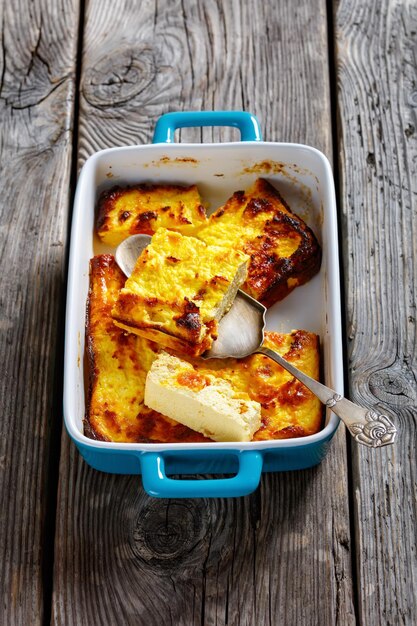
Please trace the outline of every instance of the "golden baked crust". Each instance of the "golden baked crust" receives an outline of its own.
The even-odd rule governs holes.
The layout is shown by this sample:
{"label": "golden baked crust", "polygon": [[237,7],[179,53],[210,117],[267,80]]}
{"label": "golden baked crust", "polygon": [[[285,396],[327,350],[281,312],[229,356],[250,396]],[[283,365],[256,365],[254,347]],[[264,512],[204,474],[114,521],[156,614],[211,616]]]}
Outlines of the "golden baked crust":
{"label": "golden baked crust", "polygon": [[184,442],[201,441],[201,435],[147,408],[143,402],[146,375],[158,351],[158,347],[153,343],[133,334],[125,332],[114,325],[111,315],[111,311],[118,293],[125,280],[112,255],[101,255],[93,258],[90,263],[90,284],[87,307],[86,330],[86,351],[89,382],[84,430],[85,434],[92,438],[107,441],[121,442],[178,441]]}
{"label": "golden baked crust", "polygon": [[150,244],[141,254],[132,273],[118,297],[112,313],[115,322],[119,327],[147,338],[185,354],[198,355],[208,350],[217,334],[218,321],[231,304],[239,286],[245,280],[248,257],[239,251],[210,246],[195,238],[161,228],[155,233]]}
{"label": "golden baked crust", "polygon": [[205,210],[202,204],[199,192],[196,186],[160,185],[141,184],[134,186],[121,188],[116,186],[100,195],[97,208],[96,230],[101,240],[111,246],[116,246],[127,237],[134,234],[152,234],[160,227],[165,227],[186,234],[193,234],[196,228],[207,222]]}
{"label": "golden baked crust", "polygon": [[268,307],[287,296],[296,286],[304,284],[319,270],[321,261],[321,249],[314,234],[301,218],[293,213],[275,188],[264,179],[258,179],[248,191],[238,191],[210,217],[207,225],[203,225],[197,232],[196,236],[209,244],[214,242],[240,250],[250,256],[247,279],[241,289]]}
{"label": "golden baked crust", "polygon": [[[251,399],[261,403],[261,427],[255,434],[252,440],[282,439],[310,435],[319,431],[322,423],[322,407],[320,401],[301,383],[271,359],[263,355],[255,354],[240,360],[235,359],[206,361],[198,370],[204,372],[207,363],[211,373],[216,371],[218,375],[228,380],[237,391],[247,391]],[[275,350],[288,361],[313,378],[319,380],[319,339],[317,335],[303,330],[296,330],[286,334],[267,331],[265,335],[265,345]]]}
{"label": "golden baked crust", "polygon": [[[144,406],[143,400],[146,375],[158,351],[158,347],[153,343],[131,333],[127,333],[114,325],[111,311],[125,279],[111,255],[100,255],[91,260],[90,267],[90,285],[87,310],[86,337],[88,367],[90,382],[88,393],[85,423],[85,435],[106,441],[180,443],[212,441],[200,434]],[[230,359],[215,359],[207,361],[186,358],[193,364],[196,376],[191,376],[186,384],[195,385],[197,380],[206,372],[229,380],[236,390],[247,392],[252,399],[260,403],[262,426],[255,434],[254,440],[280,439],[305,436],[317,432],[322,426],[322,409],[319,401],[300,383],[273,361],[262,355],[253,355],[242,360]],[[275,349],[288,360],[314,378],[319,378],[319,343],[317,335],[301,330],[286,334],[266,332],[266,344]]]}

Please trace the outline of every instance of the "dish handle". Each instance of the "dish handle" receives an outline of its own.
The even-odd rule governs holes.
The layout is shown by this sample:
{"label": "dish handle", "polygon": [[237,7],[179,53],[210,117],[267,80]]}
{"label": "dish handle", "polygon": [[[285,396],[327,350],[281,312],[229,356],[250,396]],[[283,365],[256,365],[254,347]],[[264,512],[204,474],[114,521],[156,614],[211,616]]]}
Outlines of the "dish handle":
{"label": "dish handle", "polygon": [[205,479],[198,480],[192,479],[174,479],[167,476],[165,470],[165,460],[163,452],[145,452],[140,455],[143,487],[148,494],[154,497],[165,498],[230,497],[237,497],[246,495],[256,490],[259,484],[263,463],[263,457],[260,451],[253,450],[249,451],[229,450],[223,453],[237,455],[239,466],[237,474],[231,478]]}
{"label": "dish handle", "polygon": [[174,143],[174,134],[176,129],[188,127],[223,126],[230,126],[240,129],[241,141],[262,141],[262,136],[259,122],[256,117],[248,112],[240,111],[190,111],[188,112],[172,112],[162,115],[157,121],[154,132],[153,143]]}

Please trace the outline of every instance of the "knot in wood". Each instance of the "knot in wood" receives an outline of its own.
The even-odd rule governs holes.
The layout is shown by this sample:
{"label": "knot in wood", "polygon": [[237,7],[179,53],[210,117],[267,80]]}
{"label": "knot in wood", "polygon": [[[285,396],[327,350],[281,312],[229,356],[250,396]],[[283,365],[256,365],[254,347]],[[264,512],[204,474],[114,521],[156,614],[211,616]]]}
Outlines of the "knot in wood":
{"label": "knot in wood", "polygon": [[409,96],[409,104],[413,107],[417,107],[417,92],[416,90],[412,92],[411,93]]}
{"label": "knot in wood", "polygon": [[135,98],[154,80],[156,72],[156,66],[152,50],[146,46],[141,48],[127,49],[113,54],[107,54],[92,67],[87,69],[84,76],[82,91],[86,100],[94,107],[101,108],[122,106]]}
{"label": "knot in wood", "polygon": [[381,371],[375,372],[369,376],[369,388],[375,397],[395,407],[415,406],[417,395],[415,389],[414,377],[411,372],[405,371],[395,368],[392,368]]}
{"label": "knot in wood", "polygon": [[169,574],[175,570],[178,575],[178,567],[183,570],[196,567],[201,568],[201,563],[205,560],[208,547],[208,539],[206,540],[208,521],[204,500],[164,501],[158,501],[150,502],[145,514],[142,511],[133,534],[134,542],[133,551],[140,560],[146,562],[146,566],[161,574]]}

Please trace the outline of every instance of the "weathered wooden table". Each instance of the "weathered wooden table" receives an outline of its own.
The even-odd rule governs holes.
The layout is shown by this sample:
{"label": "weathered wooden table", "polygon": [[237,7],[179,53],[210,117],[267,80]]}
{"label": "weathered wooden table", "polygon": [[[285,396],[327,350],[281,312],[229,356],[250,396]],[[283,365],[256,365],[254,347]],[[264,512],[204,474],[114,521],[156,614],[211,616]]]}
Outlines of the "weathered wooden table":
{"label": "weathered wooden table", "polygon": [[[3,2],[0,58],[1,164],[1,427],[0,450],[1,522],[1,624],[25,625],[168,624],[329,625],[333,624],[396,625],[417,623],[416,354],[417,112],[417,4],[404,0],[277,0],[265,3],[254,0],[96,0]],[[338,198],[344,292],[346,387],[351,399],[386,412],[401,430],[395,446],[374,451],[352,444],[340,426],[325,462],[310,471],[264,475],[259,490],[248,498],[159,501],[145,495],[139,478],[100,474],[84,464],[62,426],[63,335],[67,252],[73,191],[80,166],[93,151],[115,145],[149,143],[156,118],[167,110],[244,109],[258,116],[266,140],[303,142],[321,149],[333,162]],[[188,131],[187,140],[222,141],[235,138],[231,129]]]}

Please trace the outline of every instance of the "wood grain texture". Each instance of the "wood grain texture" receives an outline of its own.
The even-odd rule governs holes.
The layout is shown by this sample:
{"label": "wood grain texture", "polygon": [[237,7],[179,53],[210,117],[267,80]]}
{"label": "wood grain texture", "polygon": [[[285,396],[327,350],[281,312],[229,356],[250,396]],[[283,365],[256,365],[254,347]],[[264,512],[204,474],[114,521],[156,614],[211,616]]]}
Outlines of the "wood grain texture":
{"label": "wood grain texture", "polygon": [[[144,493],[139,477],[122,477],[97,473],[84,463],[63,434],[55,552],[55,567],[52,615],[54,624],[177,624],[263,624],[316,624],[327,625],[356,623],[353,610],[345,438],[341,428],[323,465],[308,471],[263,476],[260,490],[249,497],[229,500],[153,500]],[[267,140],[291,140],[314,144],[331,156],[331,139],[325,2],[264,3],[232,1],[118,2],[92,0],[88,3],[85,24],[79,127],[79,165],[95,150],[119,144],[149,143],[156,117],[169,110],[198,109],[247,109],[259,116]],[[225,140],[234,136],[228,128],[187,131],[187,140]]]}
{"label": "wood grain texture", "polygon": [[[149,498],[142,489],[139,477],[125,477],[102,474],[88,468],[79,458],[73,446],[64,445],[61,463],[68,475],[60,480],[58,529],[56,548],[53,624],[171,624],[187,626],[191,624],[354,624],[351,606],[349,570],[349,535],[335,501],[343,502],[346,486],[343,476],[334,480],[329,498],[329,470],[336,465],[333,452],[322,466],[308,471],[264,476],[259,490],[249,497],[233,499],[160,500]],[[315,505],[315,497],[327,506],[321,509]]]}
{"label": "wood grain texture", "polygon": [[359,612],[362,624],[415,624],[417,612],[417,511],[416,458],[417,374],[416,351],[417,189],[417,95],[416,86],[417,64],[417,8],[414,2],[386,0],[380,3],[343,0],[335,7],[339,87],[339,106],[343,212],[343,230],[351,394],[356,401],[375,406],[394,419],[400,430],[397,444],[378,453],[353,447],[355,525],[356,529]]}
{"label": "wood grain texture", "polygon": [[21,2],[0,4],[2,29],[0,55],[0,160],[1,164],[0,193],[1,310],[0,315],[0,395],[2,408],[0,426],[0,486],[2,521],[0,525],[0,585],[1,591],[0,624],[41,624],[43,619],[46,569],[45,540],[50,521],[46,519],[50,468],[57,472],[57,458],[54,469],[50,446],[54,420],[60,432],[60,398],[57,394],[57,370],[61,372],[61,358],[56,345],[62,349],[62,306],[64,295],[65,250],[67,226],[68,194],[71,160],[71,117],[73,108],[74,70],[78,18],[76,2]]}
{"label": "wood grain texture", "polygon": [[[205,2],[175,0],[169,3],[145,2],[138,3],[132,0],[118,2],[117,11],[104,2],[98,10],[96,2],[88,2],[86,15],[81,93],[79,164],[93,152],[103,147],[150,142],[156,118],[169,110],[230,109],[248,110],[259,117],[265,139],[272,141],[297,141],[316,146],[331,156],[329,81],[327,70],[328,58],[325,1],[316,0],[311,8],[298,1],[288,8],[284,2],[267,3],[209,0]],[[185,130],[187,141],[225,141],[237,137],[231,128],[207,128],[202,130]]]}

